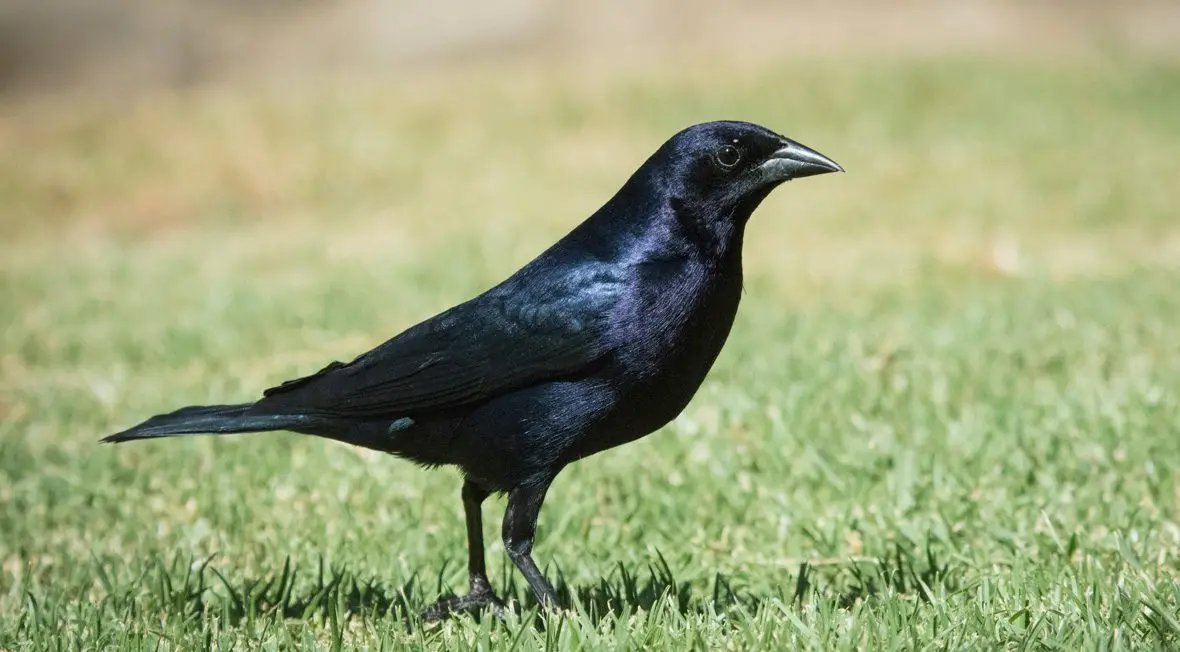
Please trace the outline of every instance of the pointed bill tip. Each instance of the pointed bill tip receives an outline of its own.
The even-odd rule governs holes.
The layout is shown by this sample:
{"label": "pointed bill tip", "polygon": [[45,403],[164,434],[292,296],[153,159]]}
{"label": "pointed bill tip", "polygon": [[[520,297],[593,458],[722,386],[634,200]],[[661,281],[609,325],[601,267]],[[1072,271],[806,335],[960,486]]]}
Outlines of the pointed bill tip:
{"label": "pointed bill tip", "polygon": [[769,174],[775,180],[788,180],[835,172],[845,172],[844,168],[833,160],[817,151],[791,140],[785,139],[783,146],[772,154],[760,167]]}

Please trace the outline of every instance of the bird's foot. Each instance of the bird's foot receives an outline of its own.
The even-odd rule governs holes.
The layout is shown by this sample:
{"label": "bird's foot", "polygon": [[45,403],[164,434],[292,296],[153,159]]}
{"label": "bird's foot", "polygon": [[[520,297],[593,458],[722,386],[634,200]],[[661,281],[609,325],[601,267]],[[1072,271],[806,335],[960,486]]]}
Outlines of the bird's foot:
{"label": "bird's foot", "polygon": [[428,621],[436,621],[443,620],[460,613],[476,613],[486,609],[490,611],[498,618],[503,618],[506,611],[505,603],[489,588],[480,588],[471,591],[465,595],[442,599],[431,605],[422,611],[422,617]]}

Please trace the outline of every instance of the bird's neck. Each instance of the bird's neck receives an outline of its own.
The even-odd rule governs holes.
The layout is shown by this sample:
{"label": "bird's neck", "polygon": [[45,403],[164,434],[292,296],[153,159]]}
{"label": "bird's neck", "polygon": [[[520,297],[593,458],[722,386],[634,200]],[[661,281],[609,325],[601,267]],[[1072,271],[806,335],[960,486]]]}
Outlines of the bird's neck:
{"label": "bird's neck", "polygon": [[713,267],[726,267],[736,265],[740,270],[742,245],[748,214],[743,215],[740,207],[700,207],[672,198],[669,202],[670,228],[676,235],[676,240],[683,243],[707,265]]}
{"label": "bird's neck", "polygon": [[749,198],[737,205],[719,206],[701,205],[682,199],[653,180],[638,174],[624,185],[615,196],[565,238],[564,245],[603,260],[642,262],[653,260],[679,258],[693,258],[712,268],[729,270],[741,274],[741,253],[745,227],[750,215],[765,195]]}

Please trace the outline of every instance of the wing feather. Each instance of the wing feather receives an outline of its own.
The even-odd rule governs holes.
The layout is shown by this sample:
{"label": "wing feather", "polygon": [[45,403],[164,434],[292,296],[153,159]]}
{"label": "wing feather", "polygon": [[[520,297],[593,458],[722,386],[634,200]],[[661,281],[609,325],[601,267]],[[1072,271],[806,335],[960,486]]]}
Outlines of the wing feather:
{"label": "wing feather", "polygon": [[544,292],[523,293],[510,287],[500,288],[418,324],[349,363],[334,362],[313,375],[293,380],[267,390],[256,408],[268,412],[289,412],[347,418],[393,418],[417,412],[457,408],[532,384],[558,378],[573,377],[607,352],[602,333],[607,312],[617,293],[619,285],[607,276],[582,274]]}

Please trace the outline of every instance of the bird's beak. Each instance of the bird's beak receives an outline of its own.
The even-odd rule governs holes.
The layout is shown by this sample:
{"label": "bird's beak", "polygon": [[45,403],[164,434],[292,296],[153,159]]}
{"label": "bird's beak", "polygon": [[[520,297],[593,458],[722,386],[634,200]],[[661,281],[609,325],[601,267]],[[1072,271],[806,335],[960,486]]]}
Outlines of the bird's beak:
{"label": "bird's beak", "polygon": [[784,143],[782,147],[774,152],[759,168],[768,181],[784,181],[833,172],[844,172],[843,168],[831,159],[818,152],[799,143],[784,138]]}

